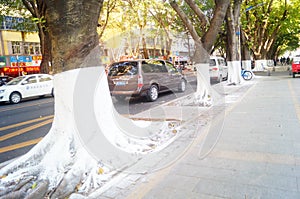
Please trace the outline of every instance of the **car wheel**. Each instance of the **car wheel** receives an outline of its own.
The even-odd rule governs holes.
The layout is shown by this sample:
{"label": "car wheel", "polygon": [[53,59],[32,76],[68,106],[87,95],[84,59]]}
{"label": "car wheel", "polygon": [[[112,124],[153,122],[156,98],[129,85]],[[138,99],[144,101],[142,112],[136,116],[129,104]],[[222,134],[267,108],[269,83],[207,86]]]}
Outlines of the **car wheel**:
{"label": "car wheel", "polygon": [[147,95],[147,99],[152,102],[157,100],[158,98],[158,87],[155,85],[151,85],[150,89],[148,91]]}
{"label": "car wheel", "polygon": [[52,87],[51,96],[54,97],[54,89]]}
{"label": "car wheel", "polygon": [[117,95],[115,96],[113,97],[115,97],[117,101],[124,101],[126,97],[127,96]]}
{"label": "car wheel", "polygon": [[179,92],[184,92],[186,89],[186,81],[183,79],[181,79],[180,83],[178,88]]}
{"label": "car wheel", "polygon": [[10,99],[10,103],[16,104],[20,102],[22,98],[21,99],[21,94],[17,92],[13,92],[13,94],[12,92],[9,98]]}
{"label": "car wheel", "polygon": [[293,75],[293,78],[295,78],[295,73],[291,74]]}

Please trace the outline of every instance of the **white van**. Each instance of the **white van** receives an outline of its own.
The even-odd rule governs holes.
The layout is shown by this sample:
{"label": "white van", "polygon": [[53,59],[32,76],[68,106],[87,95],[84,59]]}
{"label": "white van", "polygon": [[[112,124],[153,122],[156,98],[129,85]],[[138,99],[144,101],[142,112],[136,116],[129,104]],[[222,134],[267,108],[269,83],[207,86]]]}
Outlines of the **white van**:
{"label": "white van", "polygon": [[209,68],[209,72],[211,80],[211,81],[215,81],[220,82],[223,80],[226,80],[228,77],[228,68],[225,59],[221,57],[215,56],[211,56],[210,59]]}

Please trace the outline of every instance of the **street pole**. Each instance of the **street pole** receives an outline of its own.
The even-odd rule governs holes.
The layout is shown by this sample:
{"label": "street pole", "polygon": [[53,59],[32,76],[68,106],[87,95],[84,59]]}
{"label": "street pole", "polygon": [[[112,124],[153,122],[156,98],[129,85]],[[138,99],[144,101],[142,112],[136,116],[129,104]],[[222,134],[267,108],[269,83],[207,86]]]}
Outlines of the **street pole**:
{"label": "street pole", "polygon": [[18,59],[18,55],[17,53],[16,58],[18,70],[18,76],[20,76],[20,68]]}

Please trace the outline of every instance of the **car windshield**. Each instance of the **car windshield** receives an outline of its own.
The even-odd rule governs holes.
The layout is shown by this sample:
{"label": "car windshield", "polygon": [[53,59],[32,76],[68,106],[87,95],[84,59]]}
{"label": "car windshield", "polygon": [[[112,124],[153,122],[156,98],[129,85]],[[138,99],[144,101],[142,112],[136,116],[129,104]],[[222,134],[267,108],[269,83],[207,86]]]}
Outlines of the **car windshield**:
{"label": "car windshield", "polygon": [[8,85],[16,85],[20,83],[25,77],[26,76],[20,76],[18,77],[13,79],[6,84]]}
{"label": "car windshield", "polygon": [[138,70],[138,66],[137,68],[138,62],[121,62],[119,63],[115,63],[111,65],[108,72],[108,76],[115,76],[132,75],[136,75]]}

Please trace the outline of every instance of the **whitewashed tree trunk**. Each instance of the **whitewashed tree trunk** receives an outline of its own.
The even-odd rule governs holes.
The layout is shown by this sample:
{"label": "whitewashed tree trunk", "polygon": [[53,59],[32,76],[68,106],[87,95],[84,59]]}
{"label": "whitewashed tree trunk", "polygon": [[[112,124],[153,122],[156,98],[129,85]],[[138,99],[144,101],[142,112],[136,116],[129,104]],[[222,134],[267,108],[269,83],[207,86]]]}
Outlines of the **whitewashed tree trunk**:
{"label": "whitewashed tree trunk", "polygon": [[253,70],[254,71],[262,71],[267,70],[267,60],[255,60],[255,66]]}
{"label": "whitewashed tree trunk", "polygon": [[228,67],[228,84],[233,85],[237,85],[241,83],[242,81],[241,72],[241,68],[240,61],[229,61],[228,63],[227,61]]}
{"label": "whitewashed tree trunk", "polygon": [[[15,161],[0,170],[0,176],[7,176],[2,179],[0,186],[5,186],[11,182],[16,182],[33,177],[38,180],[45,180],[49,181],[49,186],[46,191],[54,190],[51,198],[62,198],[66,197],[75,190],[76,186],[82,183],[82,187],[87,187],[86,191],[87,191],[96,184],[90,185],[86,180],[90,178],[94,175],[98,175],[92,179],[96,179],[99,175],[95,172],[91,172],[99,167],[98,163],[92,158],[81,144],[79,138],[76,133],[76,124],[74,123],[73,100],[73,93],[77,75],[79,70],[74,70],[62,73],[55,76],[54,84],[55,90],[55,115],[52,127],[44,139],[40,142],[29,152]],[[99,183],[95,181],[94,183]]]}
{"label": "whitewashed tree trunk", "polygon": [[201,63],[195,65],[197,72],[197,89],[194,96],[195,96],[195,103],[199,105],[206,106],[211,106],[212,104],[212,88],[210,84],[209,68],[209,64]]}
{"label": "whitewashed tree trunk", "polygon": [[242,62],[242,66],[245,70],[252,71],[251,64],[251,60],[243,60]]}

